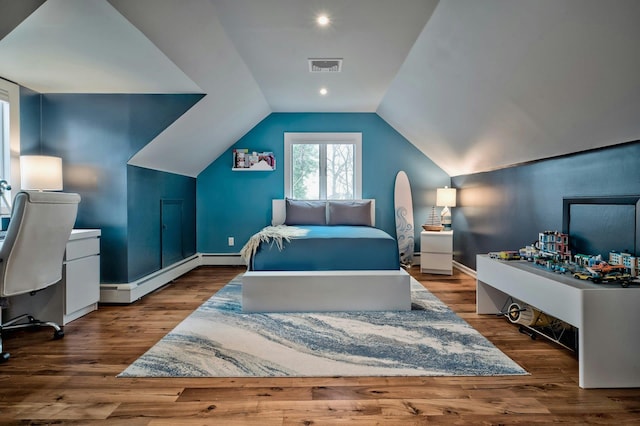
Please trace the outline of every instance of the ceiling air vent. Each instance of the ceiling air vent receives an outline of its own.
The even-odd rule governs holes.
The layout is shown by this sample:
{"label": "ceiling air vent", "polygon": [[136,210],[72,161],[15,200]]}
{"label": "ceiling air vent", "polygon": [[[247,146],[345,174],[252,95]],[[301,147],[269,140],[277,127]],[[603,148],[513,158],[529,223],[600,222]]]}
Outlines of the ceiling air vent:
{"label": "ceiling air vent", "polygon": [[309,58],[309,71],[313,73],[326,72],[330,72],[332,73],[337,72],[341,72],[342,64],[342,59],[338,59],[316,58],[317,59]]}

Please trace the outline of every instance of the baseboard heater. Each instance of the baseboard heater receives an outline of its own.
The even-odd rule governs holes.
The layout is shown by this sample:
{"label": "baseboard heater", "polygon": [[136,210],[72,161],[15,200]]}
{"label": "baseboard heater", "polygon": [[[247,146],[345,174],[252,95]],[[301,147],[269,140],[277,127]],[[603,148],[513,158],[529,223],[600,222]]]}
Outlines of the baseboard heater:
{"label": "baseboard heater", "polygon": [[210,253],[201,253],[201,265],[206,266],[233,266],[246,265],[239,253],[224,253],[220,254]]}
{"label": "baseboard heater", "polygon": [[104,283],[100,285],[100,303],[121,304],[128,304],[134,302],[149,293],[163,286],[184,274],[201,265],[200,254],[196,254],[191,256],[133,282],[120,284],[116,283],[106,284]]}

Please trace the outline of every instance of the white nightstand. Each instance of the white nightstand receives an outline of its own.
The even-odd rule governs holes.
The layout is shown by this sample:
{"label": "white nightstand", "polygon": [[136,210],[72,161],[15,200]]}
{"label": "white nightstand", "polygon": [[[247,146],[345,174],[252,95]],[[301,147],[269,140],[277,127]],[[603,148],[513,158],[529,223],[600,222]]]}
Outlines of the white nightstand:
{"label": "white nightstand", "polygon": [[452,275],[453,247],[453,230],[449,231],[442,231],[438,232],[430,231],[421,231],[421,241],[420,264],[422,273],[445,274]]}

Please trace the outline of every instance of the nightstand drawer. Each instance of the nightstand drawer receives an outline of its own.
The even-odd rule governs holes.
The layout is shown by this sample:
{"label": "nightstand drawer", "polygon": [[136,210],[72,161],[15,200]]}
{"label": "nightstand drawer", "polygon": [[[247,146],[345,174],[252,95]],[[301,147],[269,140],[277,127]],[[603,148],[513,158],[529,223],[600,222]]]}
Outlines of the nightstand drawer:
{"label": "nightstand drawer", "polygon": [[421,269],[438,270],[447,270],[451,269],[453,257],[452,254],[428,253],[421,252]]}
{"label": "nightstand drawer", "polygon": [[427,252],[446,253],[451,253],[453,250],[453,240],[450,233],[443,233],[440,235],[435,233],[431,233],[426,236],[423,232],[421,235],[421,251]]}

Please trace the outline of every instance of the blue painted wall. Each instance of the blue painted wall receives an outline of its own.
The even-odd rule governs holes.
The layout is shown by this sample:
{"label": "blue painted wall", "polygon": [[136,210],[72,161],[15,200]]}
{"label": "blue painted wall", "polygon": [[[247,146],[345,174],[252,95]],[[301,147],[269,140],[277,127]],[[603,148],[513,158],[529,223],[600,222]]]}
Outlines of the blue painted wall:
{"label": "blue painted wall", "polygon": [[[257,125],[199,175],[197,181],[197,250],[204,253],[237,253],[252,234],[271,222],[271,199],[284,197],[284,132],[362,132],[363,168],[363,198],[376,198],[376,225],[395,237],[395,225],[393,211],[393,192],[396,173],[401,170],[406,171],[412,187],[416,228],[416,246],[419,242],[420,224],[425,222],[431,207],[435,202],[435,188],[450,184],[449,176],[418,150],[375,113],[273,113]],[[257,151],[273,151],[278,164],[274,172],[232,172],[232,152],[233,148],[246,148]],[[230,248],[226,242],[229,236],[235,236],[236,245]]]}
{"label": "blue painted wall", "polygon": [[175,200],[181,200],[183,209],[182,214],[183,222],[178,224],[169,224],[169,226],[178,226],[182,228],[182,250],[183,258],[193,255],[196,251],[195,207],[196,179],[180,175],[152,170],[133,166],[127,166],[128,194],[128,276],[130,281],[143,277],[161,268],[161,230],[160,201],[164,199]]}
{"label": "blue painted wall", "polygon": [[[536,240],[539,232],[547,230],[562,231],[563,219],[563,197],[640,195],[640,141],[607,148],[560,157],[490,172],[452,177],[452,185],[458,189],[458,207],[452,209],[452,222],[454,230],[454,259],[475,270],[477,254],[493,251],[518,249]],[[595,216],[590,218],[595,228],[601,224],[601,218]]]}
{"label": "blue painted wall", "polygon": [[26,88],[20,86],[20,145],[21,153],[31,153],[36,154],[40,152],[41,126],[41,94]]}
{"label": "blue painted wall", "polygon": [[[236,253],[253,233],[269,223],[271,215],[271,198],[283,198],[283,132],[363,132],[363,197],[377,199],[377,226],[394,235],[393,185],[396,172],[405,169],[411,181],[417,234],[435,200],[435,188],[450,184],[459,189],[459,207],[453,208],[455,260],[475,269],[475,254],[497,250],[518,248],[532,241],[540,230],[562,228],[562,197],[638,194],[640,190],[640,142],[557,158],[500,170],[450,178],[378,116],[372,113],[329,114],[325,113],[273,113],[257,125],[195,179],[126,165],[130,157],[199,100],[203,95],[108,95],[40,94],[21,87],[21,150],[23,154],[39,153],[63,156],[65,191],[79,192],[82,196],[77,227],[102,229],[102,282],[128,282],[159,269],[159,205],[162,198],[185,199],[184,248],[185,257],[197,250],[204,253]],[[237,147],[275,152],[279,167],[273,172],[231,172],[232,149]],[[227,236],[236,237],[236,247],[227,247]]]}
{"label": "blue painted wall", "polygon": [[[39,153],[63,157],[65,191],[78,193],[82,196],[76,226],[80,228],[98,228],[102,229],[101,250],[101,282],[129,282],[139,278],[142,271],[151,271],[147,253],[158,250],[159,241],[151,237],[144,239],[129,224],[129,220],[153,222],[159,214],[160,208],[129,211],[130,185],[135,196],[145,192],[161,197],[154,186],[158,179],[168,183],[163,185],[177,191],[186,188],[181,179],[177,179],[171,174],[139,183],[128,177],[127,160],[204,96],[202,95],[56,94],[40,95],[40,103],[29,99],[21,105],[21,116],[24,126],[21,131],[28,143],[22,150],[22,154]],[[38,108],[40,112],[39,144],[35,147],[32,141],[37,133],[34,108]],[[186,197],[195,203],[195,179],[187,178],[192,180],[191,194]],[[194,224],[195,216],[185,218]],[[130,249],[130,235],[135,250]],[[186,253],[194,249],[187,246]]]}

